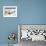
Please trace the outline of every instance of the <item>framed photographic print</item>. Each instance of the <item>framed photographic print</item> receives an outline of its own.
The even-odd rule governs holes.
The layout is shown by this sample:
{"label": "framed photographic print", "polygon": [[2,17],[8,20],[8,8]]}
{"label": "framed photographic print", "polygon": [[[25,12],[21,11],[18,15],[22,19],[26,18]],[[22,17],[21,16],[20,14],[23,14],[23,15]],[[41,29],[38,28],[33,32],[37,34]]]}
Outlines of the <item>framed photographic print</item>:
{"label": "framed photographic print", "polygon": [[19,37],[18,41],[20,42],[21,40],[25,40],[38,41],[46,41],[46,25],[42,25],[34,24],[36,25],[30,24],[21,24],[19,25],[18,26],[18,39]]}
{"label": "framed photographic print", "polygon": [[3,17],[17,17],[17,6],[3,6]]}

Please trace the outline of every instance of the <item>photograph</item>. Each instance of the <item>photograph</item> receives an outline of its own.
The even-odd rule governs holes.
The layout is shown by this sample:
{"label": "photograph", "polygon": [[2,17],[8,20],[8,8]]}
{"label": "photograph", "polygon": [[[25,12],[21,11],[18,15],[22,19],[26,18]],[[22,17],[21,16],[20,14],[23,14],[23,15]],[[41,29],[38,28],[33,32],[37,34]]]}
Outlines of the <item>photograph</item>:
{"label": "photograph", "polygon": [[17,6],[3,6],[3,17],[17,17]]}
{"label": "photograph", "polygon": [[33,25],[29,24],[22,24],[18,25],[18,36],[20,44],[20,46],[22,46],[26,45],[26,43],[30,45],[31,45],[32,42],[45,42],[46,40],[46,25],[38,25],[34,24],[36,25],[31,24]]}

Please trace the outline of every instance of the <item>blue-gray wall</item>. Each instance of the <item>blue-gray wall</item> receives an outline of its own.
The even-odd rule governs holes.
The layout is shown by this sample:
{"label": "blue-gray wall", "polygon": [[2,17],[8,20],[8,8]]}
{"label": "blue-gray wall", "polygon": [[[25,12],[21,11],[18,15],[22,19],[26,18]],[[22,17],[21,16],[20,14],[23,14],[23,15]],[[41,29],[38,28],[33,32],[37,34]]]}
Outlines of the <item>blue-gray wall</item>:
{"label": "blue-gray wall", "polygon": [[[8,43],[8,39],[7,39],[9,32],[16,32],[17,35],[18,30],[17,29],[17,25],[20,24],[46,24],[46,0],[0,0],[0,45],[2,43],[6,44],[5,43],[7,44]],[[15,5],[16,6],[17,4],[18,8],[18,14],[17,12],[18,16],[17,18],[13,17],[15,18],[4,18],[3,15],[3,6],[7,6],[5,5],[10,5],[14,6]],[[17,39],[16,42],[17,44]]]}

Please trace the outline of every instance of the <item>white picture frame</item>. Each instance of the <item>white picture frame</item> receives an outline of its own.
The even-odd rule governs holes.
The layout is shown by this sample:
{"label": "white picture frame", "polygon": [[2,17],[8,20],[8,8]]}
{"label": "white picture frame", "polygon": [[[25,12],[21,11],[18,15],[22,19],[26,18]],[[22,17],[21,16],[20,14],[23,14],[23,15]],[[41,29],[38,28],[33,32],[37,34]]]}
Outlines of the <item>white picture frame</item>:
{"label": "white picture frame", "polygon": [[[45,37],[46,37],[46,25],[43,24],[40,25],[40,24],[35,24],[35,25],[34,24],[18,24],[18,43],[20,43],[21,40],[25,39],[24,37],[21,39],[22,33],[21,32],[22,30],[25,30],[25,31],[28,30],[29,31],[28,33],[28,36],[30,36],[28,39],[25,40],[31,39],[32,41],[46,41],[46,38]],[[37,35],[33,31],[36,31],[37,30],[39,33]],[[31,31],[33,34],[30,34]],[[40,32],[41,30],[42,32]],[[30,30],[30,31],[29,31]],[[37,33],[37,32],[36,32]],[[41,34],[42,33],[42,34]]]}
{"label": "white picture frame", "polygon": [[17,6],[3,6],[3,17],[17,17]]}

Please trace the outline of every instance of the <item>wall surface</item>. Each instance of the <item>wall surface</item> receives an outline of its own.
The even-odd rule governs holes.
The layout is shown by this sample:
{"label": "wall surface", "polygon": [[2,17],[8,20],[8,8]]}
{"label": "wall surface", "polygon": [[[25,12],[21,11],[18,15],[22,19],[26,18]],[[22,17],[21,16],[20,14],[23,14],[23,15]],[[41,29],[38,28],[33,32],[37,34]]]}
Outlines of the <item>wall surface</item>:
{"label": "wall surface", "polygon": [[[9,42],[8,37],[9,33],[12,32],[16,32],[16,36],[17,34],[17,23],[19,22],[17,18],[14,17],[13,19],[12,17],[10,18],[11,17],[7,18],[3,17],[3,6],[7,6],[5,5],[10,6],[18,6],[18,0],[0,0],[0,44],[7,44]],[[18,43],[17,38],[15,42]]]}
{"label": "wall surface", "polygon": [[[18,31],[17,26],[19,24],[46,24],[46,0],[0,0],[0,44],[7,44],[8,43],[8,39],[7,39],[9,32],[16,32],[16,35]],[[15,18],[4,18],[3,15],[3,6],[7,6],[5,5],[13,5],[14,7],[14,5],[18,6],[18,14],[17,12],[18,16],[17,18],[13,17]],[[18,43],[18,42],[16,38],[16,43]]]}

